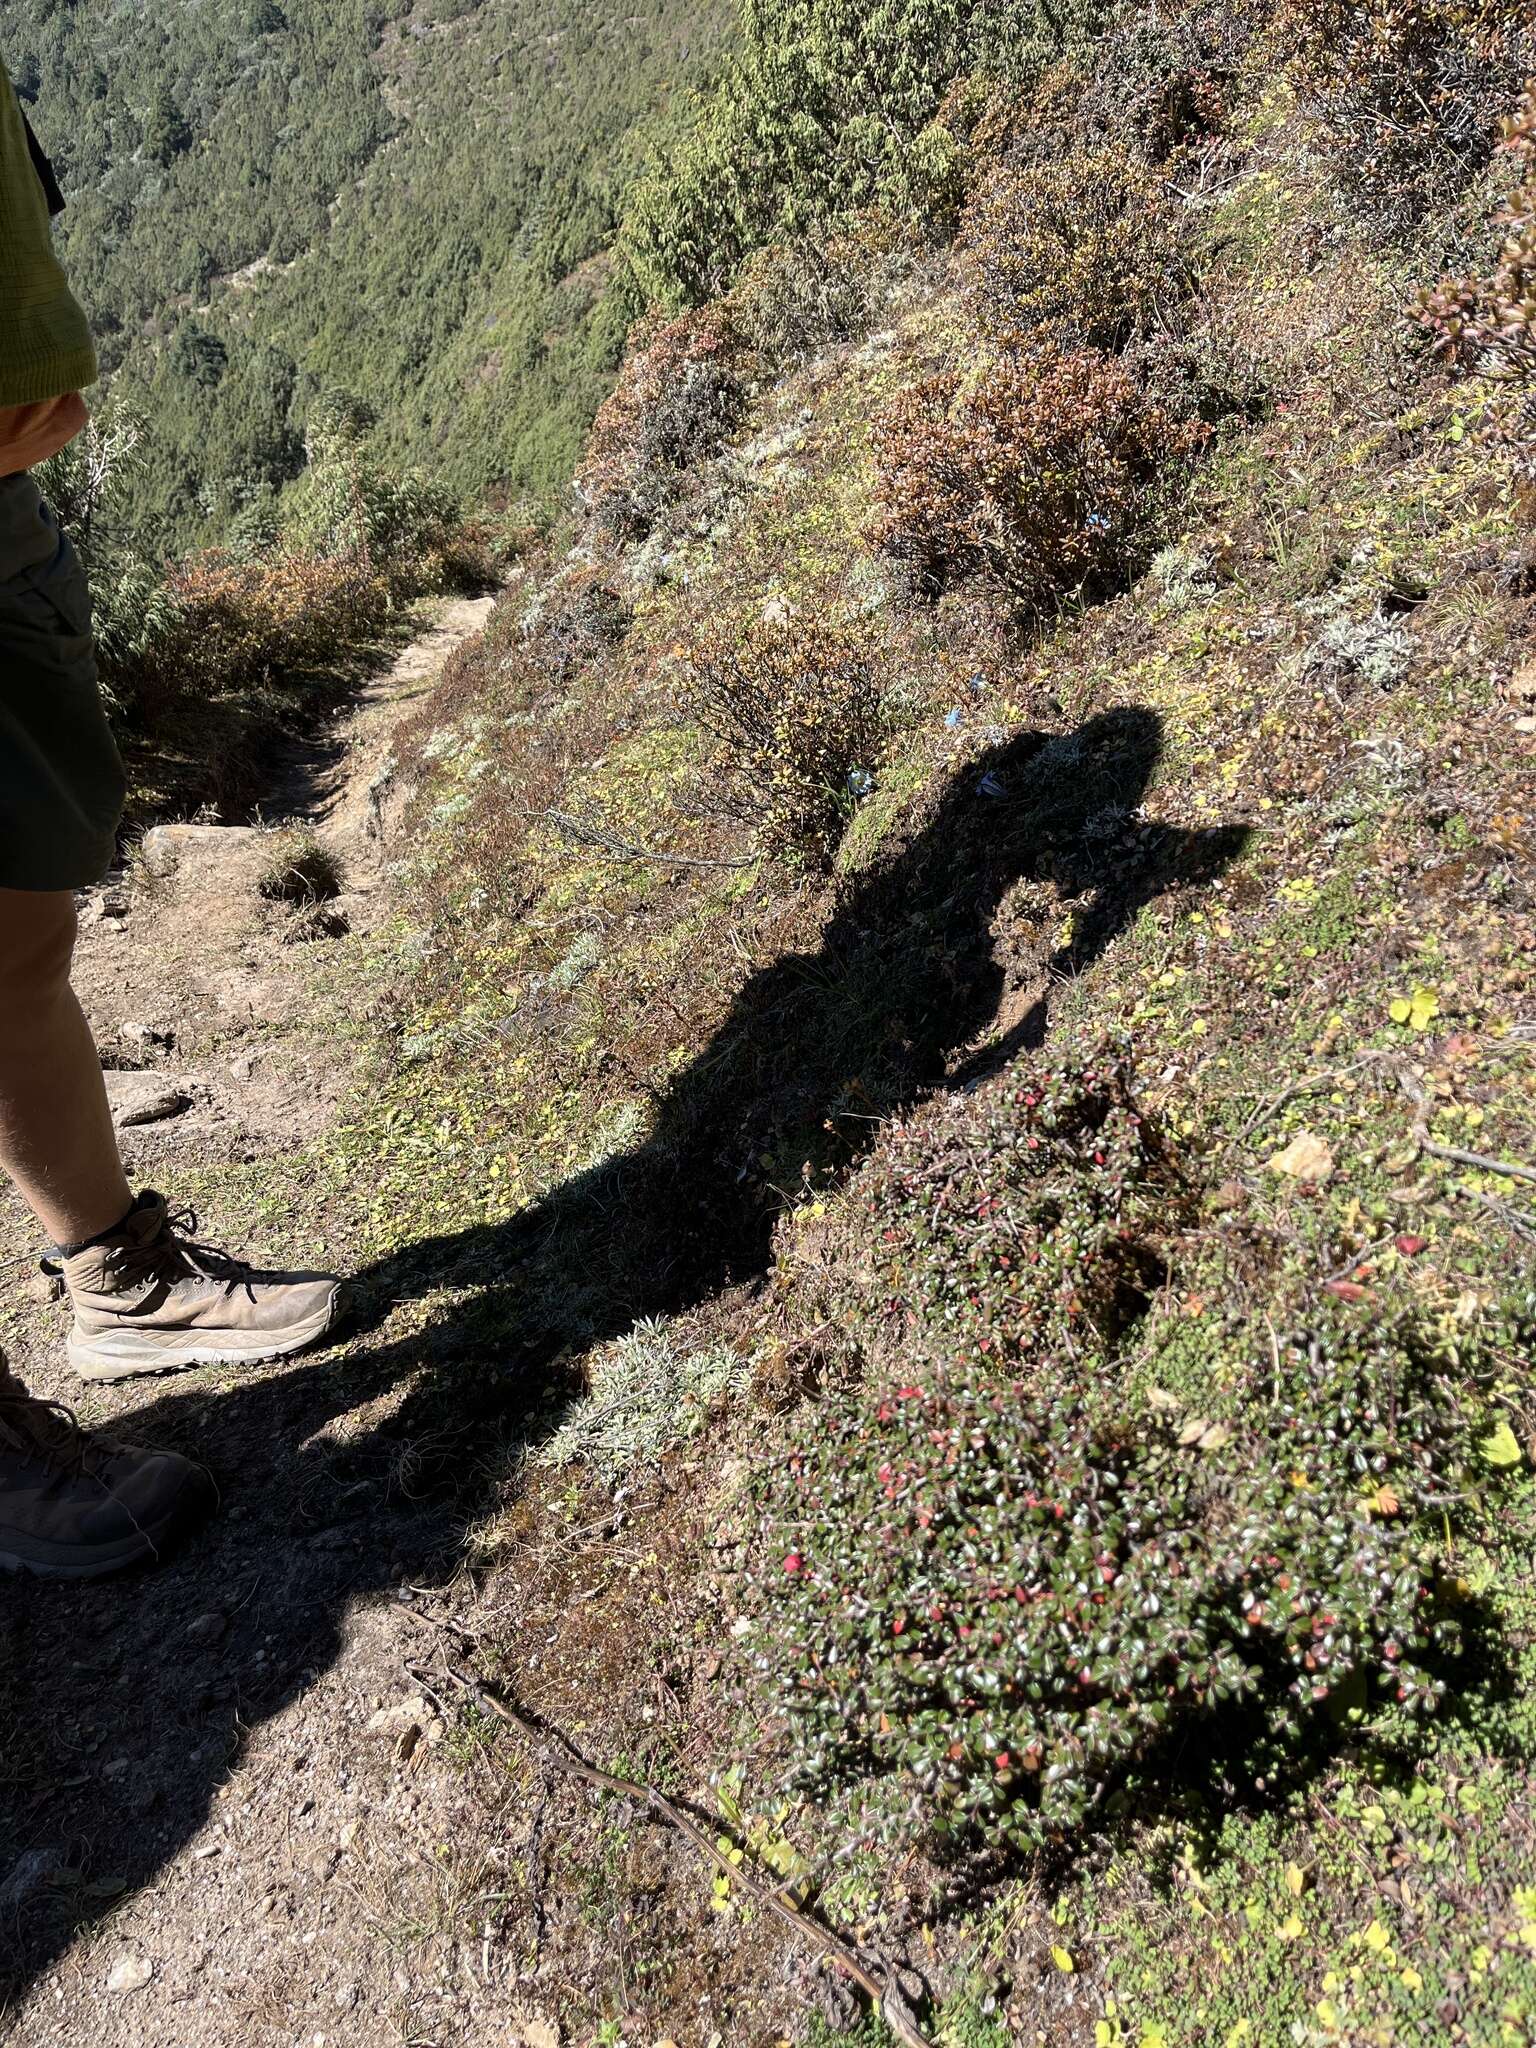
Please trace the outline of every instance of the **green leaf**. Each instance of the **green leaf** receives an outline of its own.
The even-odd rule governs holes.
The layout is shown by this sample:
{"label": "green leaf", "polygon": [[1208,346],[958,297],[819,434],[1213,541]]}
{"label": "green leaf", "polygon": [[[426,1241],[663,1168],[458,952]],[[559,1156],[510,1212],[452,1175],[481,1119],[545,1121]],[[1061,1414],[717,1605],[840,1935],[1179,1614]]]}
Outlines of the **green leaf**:
{"label": "green leaf", "polygon": [[1486,1463],[1498,1469],[1508,1469],[1521,1463],[1525,1454],[1508,1421],[1502,1419],[1490,1434],[1479,1445],[1480,1454]]}

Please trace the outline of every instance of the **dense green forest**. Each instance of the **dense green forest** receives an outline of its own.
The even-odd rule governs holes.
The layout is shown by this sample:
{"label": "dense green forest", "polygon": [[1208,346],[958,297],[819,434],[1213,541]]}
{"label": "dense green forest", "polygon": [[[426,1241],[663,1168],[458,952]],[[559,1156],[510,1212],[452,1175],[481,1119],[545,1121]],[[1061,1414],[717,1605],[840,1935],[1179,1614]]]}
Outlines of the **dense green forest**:
{"label": "dense green forest", "polygon": [[623,10],[505,0],[219,0],[165,8],[112,0],[27,0],[6,10],[4,57],[70,200],[59,230],[66,265],[95,325],[115,400],[143,413],[132,538],[158,552],[226,536],[303,468],[307,420],[320,397],[347,392],[375,416],[374,454],[465,493],[547,494],[565,481],[613,372],[631,308],[602,258],[646,120],[663,117],[672,87],[708,66],[725,8],[648,0]]}

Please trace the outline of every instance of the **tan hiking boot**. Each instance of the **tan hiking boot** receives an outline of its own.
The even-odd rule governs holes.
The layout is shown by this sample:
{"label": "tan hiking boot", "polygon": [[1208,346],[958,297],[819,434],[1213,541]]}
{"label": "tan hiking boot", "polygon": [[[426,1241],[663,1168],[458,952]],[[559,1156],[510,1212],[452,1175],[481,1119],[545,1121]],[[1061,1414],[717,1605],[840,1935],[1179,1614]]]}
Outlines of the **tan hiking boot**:
{"label": "tan hiking boot", "polygon": [[49,1578],[92,1579],[138,1565],[159,1562],[177,1538],[213,1506],[216,1491],[205,1469],[178,1454],[127,1445],[83,1432],[68,1409],[29,1396],[0,1363],[0,1569]]}
{"label": "tan hiking boot", "polygon": [[109,1381],[209,1364],[256,1364],[284,1357],[316,1342],[333,1326],[340,1308],[341,1284],[334,1276],[305,1272],[261,1272],[226,1253],[195,1242],[196,1217],[170,1214],[163,1197],[146,1191],[120,1227],[102,1240],[62,1258],[59,1265],[76,1313],[67,1351],[74,1370],[89,1381]]}

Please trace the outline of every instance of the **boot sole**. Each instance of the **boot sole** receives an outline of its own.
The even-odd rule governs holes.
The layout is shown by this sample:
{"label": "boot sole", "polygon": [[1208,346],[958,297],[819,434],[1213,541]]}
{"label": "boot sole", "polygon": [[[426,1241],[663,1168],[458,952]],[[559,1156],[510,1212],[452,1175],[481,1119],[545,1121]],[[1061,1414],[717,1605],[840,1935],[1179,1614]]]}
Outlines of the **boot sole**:
{"label": "boot sole", "polygon": [[42,1545],[31,1551],[11,1548],[0,1538],[0,1572],[46,1580],[88,1581],[163,1563],[191,1530],[206,1519],[217,1502],[217,1491],[206,1475],[188,1482],[168,1513],[151,1528],[143,1529],[110,1548],[82,1548],[78,1552]]}
{"label": "boot sole", "polygon": [[[218,1341],[201,1340],[196,1331],[159,1333],[122,1329],[89,1336],[73,1330],[67,1346],[68,1362],[79,1377],[90,1382],[113,1382],[142,1377],[162,1376],[201,1366],[238,1364],[252,1366],[275,1362],[313,1346],[335,1327],[342,1310],[342,1290],[338,1284],[321,1311],[286,1330],[244,1333],[233,1331],[220,1332]],[[157,1333],[169,1341],[155,1343]]]}

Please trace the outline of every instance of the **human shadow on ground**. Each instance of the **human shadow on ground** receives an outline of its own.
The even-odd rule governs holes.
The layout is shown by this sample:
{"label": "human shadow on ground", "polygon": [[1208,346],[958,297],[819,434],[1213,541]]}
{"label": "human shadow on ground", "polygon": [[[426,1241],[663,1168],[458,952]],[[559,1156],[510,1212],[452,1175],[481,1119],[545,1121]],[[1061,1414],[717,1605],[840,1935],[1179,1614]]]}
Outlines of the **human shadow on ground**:
{"label": "human shadow on ground", "polygon": [[[1242,828],[1187,832],[1137,820],[1161,752],[1158,717],[1137,707],[1099,716],[1068,735],[1025,734],[963,767],[872,875],[845,885],[814,952],[785,957],[749,977],[705,1049],[670,1085],[646,1140],[569,1179],[510,1223],[427,1237],[357,1277],[361,1330],[349,1347],[221,1391],[183,1380],[116,1424],[122,1435],[195,1447],[222,1481],[225,1513],[186,1554],[139,1581],[94,1587],[19,1585],[0,1593],[0,1700],[7,1743],[0,1771],[0,1980],[18,1989],[63,1953],[103,1877],[141,1887],[198,1831],[247,1729],[296,1699],[336,1659],[349,1603],[361,1594],[451,1571],[462,1536],[498,1502],[519,1451],[549,1434],[579,1379],[579,1354],[647,1317],[683,1313],[770,1270],[775,1223],[787,1198],[837,1185],[859,1163],[881,1121],[943,1088],[970,1085],[1046,1032],[1049,988],[998,1033],[1009,974],[994,954],[993,922],[1014,884],[1033,878],[1090,901],[1046,977],[1083,973],[1154,897],[1215,880],[1245,843]],[[317,1433],[404,1385],[387,1418],[340,1441]],[[451,1303],[403,1338],[387,1320],[396,1304],[431,1294]]]}

